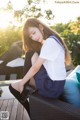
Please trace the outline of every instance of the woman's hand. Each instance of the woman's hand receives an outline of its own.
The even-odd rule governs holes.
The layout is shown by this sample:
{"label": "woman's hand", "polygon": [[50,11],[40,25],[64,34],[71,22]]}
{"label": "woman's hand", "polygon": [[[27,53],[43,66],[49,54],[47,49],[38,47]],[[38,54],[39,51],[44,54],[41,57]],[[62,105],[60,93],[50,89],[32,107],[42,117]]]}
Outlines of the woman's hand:
{"label": "woman's hand", "polygon": [[22,84],[22,80],[20,80],[16,82],[11,84],[13,88],[17,90],[18,92],[22,93],[23,89],[24,89],[24,85]]}

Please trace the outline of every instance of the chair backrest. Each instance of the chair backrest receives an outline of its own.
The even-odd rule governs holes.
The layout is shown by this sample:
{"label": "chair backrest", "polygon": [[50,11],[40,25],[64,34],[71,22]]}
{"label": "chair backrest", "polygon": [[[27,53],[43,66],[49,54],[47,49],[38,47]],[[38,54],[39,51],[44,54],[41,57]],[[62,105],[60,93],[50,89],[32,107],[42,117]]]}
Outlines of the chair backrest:
{"label": "chair backrest", "polygon": [[12,80],[17,79],[17,74],[11,74],[9,75],[0,75],[0,81],[7,80]]}
{"label": "chair backrest", "polygon": [[0,66],[0,86],[9,85],[12,81],[17,80],[23,78],[23,67],[22,66],[20,67],[10,67],[4,66]]}

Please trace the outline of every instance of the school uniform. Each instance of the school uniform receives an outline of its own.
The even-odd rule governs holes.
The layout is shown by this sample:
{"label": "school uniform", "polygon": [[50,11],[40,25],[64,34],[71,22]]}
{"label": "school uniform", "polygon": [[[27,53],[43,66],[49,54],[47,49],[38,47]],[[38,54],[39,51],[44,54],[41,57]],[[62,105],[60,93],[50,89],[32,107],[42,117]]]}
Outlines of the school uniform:
{"label": "school uniform", "polygon": [[54,98],[58,98],[61,94],[63,92],[65,81],[66,74],[65,61],[65,50],[63,46],[55,36],[51,36],[45,40],[45,42],[42,47],[40,53],[39,57],[45,59],[45,61],[40,69],[36,74],[35,76],[34,74],[34,77],[38,91],[39,94],[46,97]]}

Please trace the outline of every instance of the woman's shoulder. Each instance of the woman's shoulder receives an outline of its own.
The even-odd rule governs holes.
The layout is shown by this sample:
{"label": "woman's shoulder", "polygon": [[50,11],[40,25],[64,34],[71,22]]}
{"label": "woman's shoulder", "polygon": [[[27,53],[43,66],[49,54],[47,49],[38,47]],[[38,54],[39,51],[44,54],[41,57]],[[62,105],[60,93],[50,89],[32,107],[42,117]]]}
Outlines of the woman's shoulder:
{"label": "woman's shoulder", "polygon": [[57,44],[57,43],[54,37],[52,36],[48,37],[45,41],[45,44]]}

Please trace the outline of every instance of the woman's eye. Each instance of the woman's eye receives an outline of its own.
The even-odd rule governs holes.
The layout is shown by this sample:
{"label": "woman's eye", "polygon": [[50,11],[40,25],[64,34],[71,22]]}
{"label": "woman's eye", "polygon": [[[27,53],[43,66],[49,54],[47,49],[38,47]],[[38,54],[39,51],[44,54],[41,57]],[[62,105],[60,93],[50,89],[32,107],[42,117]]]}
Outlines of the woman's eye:
{"label": "woman's eye", "polygon": [[32,38],[32,36],[36,34],[36,31],[35,31],[31,33],[30,38]]}

